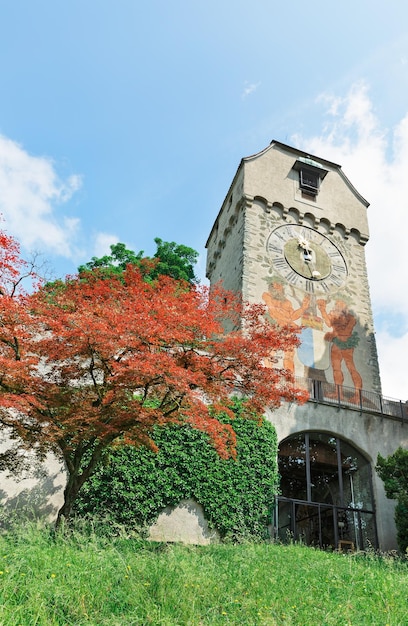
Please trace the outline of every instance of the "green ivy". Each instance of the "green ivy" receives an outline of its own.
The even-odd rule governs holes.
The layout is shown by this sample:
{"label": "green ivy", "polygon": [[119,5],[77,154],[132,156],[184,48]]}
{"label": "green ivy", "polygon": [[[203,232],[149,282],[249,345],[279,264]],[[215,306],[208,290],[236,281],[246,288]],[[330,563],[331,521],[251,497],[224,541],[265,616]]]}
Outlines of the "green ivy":
{"label": "green ivy", "polygon": [[385,458],[378,454],[376,470],[383,482],[386,494],[388,498],[397,500],[395,511],[395,520],[397,531],[397,540],[400,551],[404,554],[408,554],[408,451],[400,447],[392,454]]}
{"label": "green ivy", "polygon": [[277,452],[277,439],[274,427],[263,418],[255,420],[243,415],[240,401],[234,401],[235,420],[223,415],[217,417],[224,423],[230,423],[237,435],[237,459],[222,460],[212,446],[207,435],[186,425],[172,425],[155,429],[153,437],[159,449],[158,454],[146,448],[123,447],[115,450],[84,486],[75,507],[77,514],[90,516],[99,515],[128,528],[141,528],[152,525],[164,507],[176,505],[183,499],[192,498],[202,505],[205,515],[211,526],[217,529],[222,538],[232,540],[265,538],[275,495],[278,487]]}

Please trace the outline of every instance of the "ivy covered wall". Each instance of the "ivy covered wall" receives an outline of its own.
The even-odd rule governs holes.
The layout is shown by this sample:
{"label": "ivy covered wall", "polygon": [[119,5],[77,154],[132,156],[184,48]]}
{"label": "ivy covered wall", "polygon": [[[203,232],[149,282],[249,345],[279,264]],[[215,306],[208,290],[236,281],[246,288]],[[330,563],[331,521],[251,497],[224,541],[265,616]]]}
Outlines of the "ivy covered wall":
{"label": "ivy covered wall", "polygon": [[217,415],[220,420],[233,426],[237,436],[237,459],[223,460],[217,455],[206,434],[185,425],[173,425],[154,429],[154,438],[160,451],[156,453],[146,448],[122,447],[110,454],[84,487],[76,506],[76,514],[93,516],[97,514],[130,528],[146,528],[155,522],[161,510],[168,506],[176,505],[183,499],[193,499],[203,506],[205,515],[210,525],[216,529],[224,539],[239,540],[247,538],[262,539],[266,537],[275,495],[278,490],[277,449],[277,439],[274,427],[264,419],[249,419],[241,414],[241,406],[237,401],[234,406],[235,419]]}

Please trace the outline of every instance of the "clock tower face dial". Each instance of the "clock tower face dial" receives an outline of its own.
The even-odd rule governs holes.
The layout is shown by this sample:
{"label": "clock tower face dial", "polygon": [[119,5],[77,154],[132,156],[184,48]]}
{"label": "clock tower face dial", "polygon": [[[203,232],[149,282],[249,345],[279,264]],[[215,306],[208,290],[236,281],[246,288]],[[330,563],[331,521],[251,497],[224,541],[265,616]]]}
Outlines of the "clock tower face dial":
{"label": "clock tower face dial", "polygon": [[267,241],[267,250],[272,260],[274,270],[294,286],[312,293],[322,294],[336,291],[344,285],[347,277],[347,267],[343,256],[336,246],[325,236],[312,228],[291,224],[287,224],[278,227],[271,232]]}

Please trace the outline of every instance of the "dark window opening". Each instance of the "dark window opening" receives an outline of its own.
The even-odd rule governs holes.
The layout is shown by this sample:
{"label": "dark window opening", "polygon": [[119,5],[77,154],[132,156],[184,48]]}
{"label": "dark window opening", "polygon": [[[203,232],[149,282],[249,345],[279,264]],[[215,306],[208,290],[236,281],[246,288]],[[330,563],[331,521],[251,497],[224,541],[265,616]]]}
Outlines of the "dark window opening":
{"label": "dark window opening", "polygon": [[316,201],[316,196],[318,195],[321,183],[329,171],[324,169],[321,165],[309,157],[299,157],[293,166],[293,169],[297,171],[299,176],[299,187],[303,197],[311,201]]}
{"label": "dark window opening", "polygon": [[281,496],[277,498],[274,523],[276,536],[281,540],[291,539],[300,540],[307,544],[329,549],[337,549],[364,550],[378,545],[371,477],[371,467],[369,461],[357,450],[345,441],[326,433],[311,432],[297,434],[280,443],[279,458],[279,469],[281,476]]}
{"label": "dark window opening", "polygon": [[307,193],[311,195],[317,195],[319,190],[320,182],[320,178],[318,174],[310,170],[304,169],[302,168],[299,173],[300,173],[300,188]]}

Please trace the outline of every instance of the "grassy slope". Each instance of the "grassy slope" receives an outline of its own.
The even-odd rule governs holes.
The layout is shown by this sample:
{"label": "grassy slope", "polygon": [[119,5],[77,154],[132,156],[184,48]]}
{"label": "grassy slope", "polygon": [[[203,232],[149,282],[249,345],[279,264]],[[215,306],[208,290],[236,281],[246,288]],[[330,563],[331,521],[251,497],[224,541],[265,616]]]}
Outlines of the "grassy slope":
{"label": "grassy slope", "polygon": [[54,539],[48,531],[31,527],[0,536],[0,626],[29,625],[118,625],[186,625],[203,626],[208,624],[321,626],[326,625],[408,625],[408,563],[372,556],[331,554],[296,545],[226,545],[203,547],[192,547],[156,545],[125,538],[105,539],[78,533]]}

